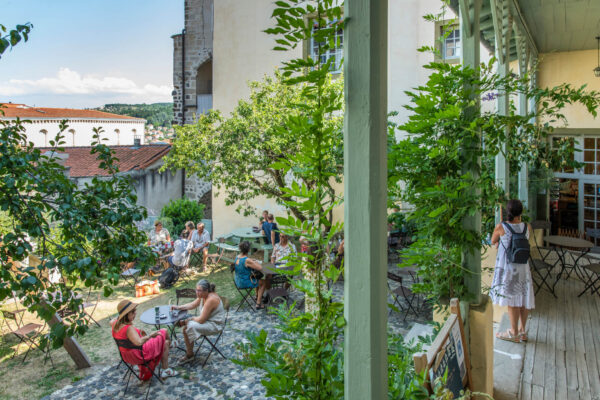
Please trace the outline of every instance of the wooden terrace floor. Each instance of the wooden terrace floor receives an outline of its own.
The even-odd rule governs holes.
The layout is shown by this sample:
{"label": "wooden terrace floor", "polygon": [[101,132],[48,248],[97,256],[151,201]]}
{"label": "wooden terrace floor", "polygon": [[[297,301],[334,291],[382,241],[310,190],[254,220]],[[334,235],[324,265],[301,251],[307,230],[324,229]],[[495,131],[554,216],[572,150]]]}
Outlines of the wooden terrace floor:
{"label": "wooden terrace floor", "polygon": [[570,400],[575,399],[600,400],[600,296],[587,293],[578,299],[577,295],[583,290],[583,283],[572,276],[568,281],[563,279],[556,286],[557,299],[542,289],[536,297],[536,308],[530,317],[528,331],[529,341],[526,345],[521,378],[520,398],[530,400]]}

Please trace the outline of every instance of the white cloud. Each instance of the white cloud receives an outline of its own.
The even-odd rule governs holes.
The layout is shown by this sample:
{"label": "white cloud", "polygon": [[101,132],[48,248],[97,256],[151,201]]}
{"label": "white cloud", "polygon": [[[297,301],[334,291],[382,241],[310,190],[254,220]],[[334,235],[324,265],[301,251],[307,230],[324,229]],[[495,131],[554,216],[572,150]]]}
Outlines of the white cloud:
{"label": "white cloud", "polygon": [[146,102],[171,101],[171,86],[148,84],[141,86],[128,78],[84,76],[77,72],[63,66],[54,77],[47,77],[35,80],[25,80],[13,79],[0,83],[0,96],[5,98],[13,96],[48,95],[75,96],[87,95],[97,97],[102,97],[108,99],[125,96],[135,101]]}

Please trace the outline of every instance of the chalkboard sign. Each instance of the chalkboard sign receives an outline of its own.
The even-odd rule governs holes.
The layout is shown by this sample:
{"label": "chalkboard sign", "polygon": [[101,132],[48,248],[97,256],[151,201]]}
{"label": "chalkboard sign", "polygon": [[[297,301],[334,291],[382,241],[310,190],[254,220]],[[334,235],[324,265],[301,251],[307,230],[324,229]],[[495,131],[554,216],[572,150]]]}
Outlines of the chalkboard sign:
{"label": "chalkboard sign", "polygon": [[415,370],[419,373],[426,369],[430,384],[438,378],[443,377],[447,370],[448,373],[445,387],[453,393],[455,397],[459,397],[462,390],[470,387],[471,380],[470,375],[470,367],[466,343],[458,299],[451,299],[451,314],[435,339],[427,354],[423,353],[414,354]]}

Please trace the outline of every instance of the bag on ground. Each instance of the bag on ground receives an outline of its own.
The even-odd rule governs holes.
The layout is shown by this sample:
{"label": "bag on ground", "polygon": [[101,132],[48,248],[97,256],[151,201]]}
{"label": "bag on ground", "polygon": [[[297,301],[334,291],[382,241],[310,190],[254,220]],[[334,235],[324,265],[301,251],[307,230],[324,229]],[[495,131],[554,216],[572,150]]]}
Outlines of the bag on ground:
{"label": "bag on ground", "polygon": [[177,281],[179,277],[178,273],[171,267],[169,268],[163,272],[159,278],[159,283],[162,288],[168,288],[174,285]]}

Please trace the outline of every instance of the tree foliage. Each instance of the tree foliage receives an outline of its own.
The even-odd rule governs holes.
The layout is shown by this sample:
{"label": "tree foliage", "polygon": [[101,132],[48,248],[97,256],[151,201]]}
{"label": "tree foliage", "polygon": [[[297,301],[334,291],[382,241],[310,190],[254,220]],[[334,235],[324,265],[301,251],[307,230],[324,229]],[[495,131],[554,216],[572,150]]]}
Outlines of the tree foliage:
{"label": "tree foliage", "polygon": [[[183,168],[212,182],[213,186],[224,191],[226,205],[237,205],[237,210],[247,215],[256,212],[249,201],[259,196],[275,199],[279,204],[286,204],[294,216],[304,221],[310,218],[311,211],[289,202],[293,198],[288,188],[292,182],[298,182],[309,190],[315,189],[317,184],[323,184],[324,190],[333,195],[333,182],[341,180],[343,160],[342,135],[342,80],[332,81],[329,75],[324,76],[318,99],[307,82],[286,83],[285,72],[276,71],[273,77],[266,76],[262,82],[250,82],[250,96],[248,100],[240,100],[228,119],[216,110],[200,116],[196,124],[177,127],[171,151],[165,159],[164,169]],[[329,132],[320,150],[309,147],[314,144],[305,132],[322,128]],[[319,152],[321,166],[331,179],[326,182],[318,182],[313,159],[317,153],[308,158],[306,151]],[[323,97],[331,100],[327,108],[323,108],[318,120],[311,120],[314,109],[322,107],[318,103]]]}
{"label": "tree foliage", "polygon": [[[205,205],[186,198],[171,200],[168,204],[164,206],[160,213],[162,222],[165,217],[171,219],[173,226],[171,233],[171,237],[177,238],[185,227],[186,222],[191,221],[196,224],[200,222],[204,216],[204,211]],[[163,221],[163,227],[165,225]]]}
{"label": "tree foliage", "polygon": [[[146,218],[146,211],[137,205],[130,180],[118,174],[118,168],[112,150],[105,145],[95,142],[91,152],[96,155],[100,166],[111,175],[107,179],[93,178],[91,183],[80,189],[66,175],[67,171],[56,156],[61,150],[63,133],[69,126],[63,121],[56,139],[50,142],[53,151],[44,154],[26,140],[24,122],[18,120],[14,122],[0,121],[0,209],[10,217],[10,231],[0,238],[0,301],[15,295],[22,298],[24,306],[31,312],[35,312],[48,322],[57,310],[66,307],[75,312],[75,316],[69,318],[68,325],[55,325],[50,333],[55,346],[61,345],[64,336],[87,331],[87,323],[81,307],[82,300],[80,282],[86,288],[103,288],[106,297],[119,280],[122,263],[137,259],[142,266],[150,264],[153,256],[145,245],[146,236],[135,227],[134,223]],[[35,254],[40,261],[38,266],[26,266],[29,254]],[[49,278],[50,271],[58,271],[63,278],[58,282],[52,283]],[[102,133],[102,129],[95,129],[95,140]]]}
{"label": "tree foliage", "polygon": [[276,185],[282,196],[276,196],[294,214],[284,218],[276,218],[279,225],[289,236],[305,236],[310,244],[310,252],[290,256],[286,262],[295,267],[295,276],[303,270],[303,279],[293,279],[291,283],[304,293],[307,305],[305,313],[299,315],[294,306],[281,308],[278,314],[284,335],[281,340],[270,339],[264,330],[259,335],[248,333],[249,343],[241,346],[244,357],[238,361],[244,365],[263,369],[267,375],[263,382],[268,395],[280,399],[342,399],[344,394],[343,355],[341,343],[345,322],[342,303],[336,300],[326,282],[337,280],[341,271],[329,263],[334,237],[342,228],[342,223],[331,223],[331,210],[340,203],[331,186],[331,182],[340,179],[342,154],[341,141],[342,134],[340,120],[343,107],[343,100],[339,82],[331,83],[330,71],[333,59],[320,63],[321,56],[335,45],[335,33],[341,23],[341,8],[332,0],[320,0],[308,3],[300,0],[277,1],[273,15],[275,27],[266,31],[276,36],[276,50],[286,51],[312,39],[317,47],[317,58],[294,59],[282,65],[283,84],[300,97],[289,103],[289,110],[278,123],[270,126],[276,141],[286,145],[267,162],[267,170],[275,171],[282,177],[291,177],[288,185]]}
{"label": "tree foliage", "polygon": [[122,115],[146,119],[147,123],[151,124],[155,127],[171,127],[173,118],[173,103],[131,104],[125,104],[115,103],[113,104],[106,104],[101,107],[95,109],[97,110]]}
{"label": "tree foliage", "polygon": [[[389,189],[395,191],[395,197],[414,206],[411,217],[418,225],[419,239],[407,250],[403,262],[407,265],[418,265],[423,282],[419,289],[437,300],[440,296],[468,298],[468,293],[463,281],[466,273],[461,256],[466,253],[479,253],[485,236],[493,226],[494,209],[507,198],[502,189],[495,184],[494,159],[503,149],[502,143],[507,142],[508,151],[503,153],[509,162],[519,165],[525,162],[534,169],[554,169],[568,165],[577,166],[572,160],[573,149],[567,141],[556,142],[552,149],[547,137],[557,125],[568,123],[562,111],[567,104],[582,104],[594,117],[600,101],[600,93],[565,84],[552,88],[531,88],[528,77],[500,76],[493,72],[494,59],[488,64],[483,64],[476,70],[466,66],[434,63],[425,66],[431,73],[426,83],[407,93],[412,102],[405,107],[412,112],[407,122],[397,128],[406,133],[406,137],[396,142],[394,126],[390,128]],[[526,99],[535,103],[534,110],[525,115],[517,114],[512,96],[508,115],[481,111],[476,100],[490,93],[525,94]],[[479,232],[463,226],[463,219],[481,210],[485,229]]]}
{"label": "tree foliage", "polygon": [[4,25],[0,24],[0,57],[7,50],[11,49],[18,44],[21,40],[26,41],[28,40],[30,31],[34,27],[29,23],[25,23],[27,24],[17,25],[14,29],[8,30]]}

